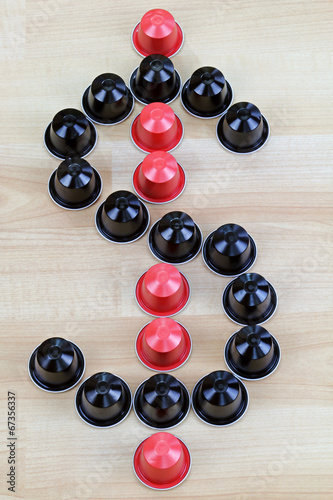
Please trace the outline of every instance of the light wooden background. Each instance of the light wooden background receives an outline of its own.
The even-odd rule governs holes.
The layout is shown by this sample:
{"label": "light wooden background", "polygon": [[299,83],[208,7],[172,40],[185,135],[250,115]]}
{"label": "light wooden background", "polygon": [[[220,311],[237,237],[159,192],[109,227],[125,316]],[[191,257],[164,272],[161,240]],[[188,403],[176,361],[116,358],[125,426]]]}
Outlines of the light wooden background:
{"label": "light wooden background", "polygon": [[[0,0],[0,57],[1,253],[1,417],[0,448],[1,498],[51,499],[115,499],[218,498],[247,499],[332,498],[333,437],[332,432],[332,168],[332,86],[332,4],[328,1],[176,1],[155,5],[146,1],[132,1]],[[97,205],[76,213],[59,209],[47,196],[47,180],[59,163],[45,151],[42,140],[44,128],[59,109],[80,106],[81,93],[99,73],[113,70],[126,80],[141,60],[130,44],[130,31],[146,10],[157,6],[169,9],[182,26],[186,37],[182,51],[172,59],[184,80],[202,64],[219,67],[234,87],[235,101],[246,100],[256,103],[271,123],[271,137],[262,151],[243,157],[227,153],[215,139],[216,120],[202,121],[188,115],[177,100],[172,106],[185,123],[185,139],[173,154],[187,171],[188,183],[184,194],[172,204],[151,208],[152,222],[173,208],[188,212],[201,227],[205,236],[219,225],[232,221],[243,225],[255,238],[260,252],[254,269],[272,282],[280,295],[278,312],[265,326],[280,340],[283,360],[273,376],[260,382],[246,383],[251,397],[247,415],[236,425],[220,429],[207,426],[191,414],[174,432],[190,447],[193,463],[189,477],[178,489],[158,493],[141,485],[132,471],[132,455],[138,443],[153,431],[138,422],[133,412],[121,425],[109,430],[92,429],[78,418],[73,405],[75,390],[54,396],[38,390],[29,380],[26,365],[32,349],[47,337],[59,335],[77,342],[87,357],[86,377],[103,370],[119,374],[134,389],[152,373],[137,360],[133,344],[138,331],[150,318],[138,309],[132,293],[138,276],[157,261],[149,254],[146,237],[131,245],[119,247],[100,238],[93,224]],[[177,317],[191,332],[194,350],[189,361],[174,374],[191,390],[197,380],[210,371],[224,368],[223,349],[226,339],[238,328],[224,316],[219,299],[227,280],[211,274],[199,257],[181,268],[193,285],[189,307]],[[98,127],[99,144],[87,159],[102,173],[104,185],[102,200],[115,189],[131,189],[131,171],[145,156],[130,143],[129,132],[131,121],[141,108],[137,103],[132,117],[117,127]],[[6,390],[16,391],[18,403],[18,493],[6,495]]]}

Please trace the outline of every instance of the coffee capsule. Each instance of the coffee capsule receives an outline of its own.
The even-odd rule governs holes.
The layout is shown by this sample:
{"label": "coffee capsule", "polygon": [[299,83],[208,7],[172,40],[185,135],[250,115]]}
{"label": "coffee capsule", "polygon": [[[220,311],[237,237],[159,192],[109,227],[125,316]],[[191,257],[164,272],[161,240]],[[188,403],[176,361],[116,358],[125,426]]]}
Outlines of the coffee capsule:
{"label": "coffee capsule", "polygon": [[165,317],[163,318],[157,318],[144,326],[140,331],[136,340],[136,353],[141,362],[147,367],[156,371],[169,371],[177,369],[185,363],[190,356],[192,345],[190,334],[184,326],[171,318]]}
{"label": "coffee capsule", "polygon": [[159,54],[155,54],[147,57],[141,62],[140,66],[134,70],[130,78],[130,88],[135,98],[142,104],[149,104],[155,102],[169,103],[176,99],[180,92],[181,84],[180,74],[176,71],[172,62],[169,58]]}
{"label": "coffee capsule", "polygon": [[172,201],[179,197],[185,188],[186,182],[186,176],[185,172],[181,166],[171,154],[164,151],[157,151],[147,155],[141,163],[136,168],[134,172],[132,181],[135,192],[142,199],[150,203],[157,204],[167,203]]}
{"label": "coffee capsule", "polygon": [[82,98],[82,107],[86,115],[95,123],[103,125],[115,125],[125,120],[131,113],[134,107],[134,98],[124,81],[121,77],[113,73],[105,73],[96,77],[91,84],[85,91]]}
{"label": "coffee capsule", "polygon": [[221,276],[236,276],[249,270],[255,262],[257,254],[256,244],[252,237],[246,232],[244,228],[236,224],[225,224],[208,235],[204,243],[202,252],[204,262],[211,271]]}
{"label": "coffee capsule", "polygon": [[140,308],[145,312],[153,316],[162,317],[174,315],[184,309],[188,302],[190,297],[190,287],[188,281],[184,275],[179,272],[177,268],[170,264],[162,263],[153,266],[144,273],[139,279],[136,284],[135,291],[135,298]]}
{"label": "coffee capsule", "polygon": [[247,326],[236,332],[229,338],[225,346],[224,354],[226,363],[229,369],[238,377],[248,380],[259,380],[268,376],[275,371],[280,361],[281,355],[280,347],[275,337],[264,328],[258,325]]}
{"label": "coffee capsule", "polygon": [[141,422],[150,427],[157,429],[169,429],[181,423],[186,417],[190,408],[190,396],[188,391],[184,384],[171,375],[164,373],[153,375],[153,376],[143,382],[137,389],[134,396],[134,411]]}
{"label": "coffee capsule", "polygon": [[214,67],[207,66],[197,69],[184,84],[181,94],[181,102],[186,111],[195,117],[207,119],[215,118],[225,113],[231,105],[233,98],[233,91],[229,82],[225,80],[224,76],[221,71]]}
{"label": "coffee capsule", "polygon": [[249,400],[247,389],[241,381],[231,373],[223,370],[219,370],[210,373],[199,380],[195,386],[192,393],[192,404],[195,414],[205,423],[215,426],[224,426],[232,424],[236,422],[243,416],[247,409]]}
{"label": "coffee capsule", "polygon": [[130,134],[133,141],[136,146],[143,151],[149,153],[161,150],[169,152],[176,148],[182,140],[184,131],[182,123],[180,119],[169,105],[162,103],[151,103],[144,107],[139,115],[132,122]]}
{"label": "coffee capsule", "polygon": [[63,392],[72,388],[79,382],[83,375],[85,368],[85,360],[82,352],[78,346],[71,341],[58,337],[52,337],[42,342],[32,353],[29,359],[28,368],[30,377],[36,386],[48,392]]}
{"label": "coffee capsule", "polygon": [[144,57],[153,54],[161,54],[170,57],[178,52],[183,45],[184,37],[182,29],[178,23],[174,19],[171,13],[162,9],[152,9],[144,14],[140,22],[134,28],[132,34],[132,42],[133,46],[138,53]]}
{"label": "coffee capsule", "polygon": [[230,107],[227,112],[220,119],[217,125],[217,136],[218,140],[223,147],[229,151],[240,154],[245,154],[254,152],[262,148],[267,141],[269,136],[269,126],[267,121],[258,108],[254,104],[247,102],[239,102]]}
{"label": "coffee capsule", "polygon": [[49,153],[59,159],[65,159],[69,157],[78,156],[82,158],[88,155],[94,148],[97,142],[97,132],[93,123],[79,110],[71,108],[67,108],[60,111],[55,115],[52,121],[47,127],[44,134],[44,144]]}
{"label": "coffee capsule", "polygon": [[230,319],[235,322],[242,325],[251,325],[264,323],[275,313],[278,301],[276,292],[273,286],[267,280],[257,273],[246,273],[239,276],[228,284],[225,289],[222,296],[222,305],[225,312]]}
{"label": "coffee capsule", "polygon": [[191,458],[189,450],[183,441],[171,434],[166,432],[158,432],[141,441],[134,454],[133,461],[134,472],[139,480],[145,485],[153,489],[162,490],[166,490],[176,487],[184,481],[189,473],[191,465]]}
{"label": "coffee capsule", "polygon": [[164,262],[175,264],[180,264],[188,262],[192,260],[197,256],[201,249],[203,237],[199,227],[187,213],[179,211],[174,211],[166,214],[152,226],[148,236],[148,244],[149,248],[155,257]]}
{"label": "coffee capsule", "polygon": [[60,207],[70,210],[78,210],[86,208],[92,205],[100,196],[102,189],[102,180],[100,175],[97,170],[92,167],[87,161],[79,157],[65,159],[55,171],[51,174],[48,185],[49,194],[52,200]]}
{"label": "coffee capsule", "polygon": [[129,387],[125,381],[116,375],[106,372],[99,372],[86,379],[80,386],[76,394],[75,405],[79,416],[87,423],[95,427],[111,427],[118,424],[125,419],[131,410],[132,402],[132,395]]}
{"label": "coffee capsule", "polygon": [[150,219],[149,211],[143,202],[138,199],[133,193],[123,190],[112,193],[99,207],[95,216],[95,222],[98,232],[107,240],[112,242],[121,244],[130,243],[140,238],[147,230],[149,225]]}

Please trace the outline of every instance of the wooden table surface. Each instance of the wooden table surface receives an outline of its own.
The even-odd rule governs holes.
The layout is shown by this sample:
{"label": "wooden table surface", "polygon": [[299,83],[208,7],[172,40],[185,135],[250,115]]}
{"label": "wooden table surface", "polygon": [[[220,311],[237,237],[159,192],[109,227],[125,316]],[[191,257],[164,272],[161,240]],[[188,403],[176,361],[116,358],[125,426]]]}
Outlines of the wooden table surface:
{"label": "wooden table surface", "polygon": [[[243,157],[226,152],[215,138],[216,120],[197,120],[185,112],[178,99],[171,105],[185,123],[185,139],[173,154],[187,172],[188,184],[181,198],[166,206],[149,206],[152,222],[174,208],[188,212],[200,226],[205,236],[222,223],[235,222],[244,226],[256,239],[259,252],[254,269],[273,283],[279,294],[278,313],[265,326],[279,339],[283,359],[276,373],[265,380],[247,383],[251,402],[245,418],[228,428],[214,428],[201,423],[192,412],[174,431],[190,448],[193,463],[189,478],[177,489],[158,493],[143,486],[133,474],[132,455],[139,442],[153,432],[138,421],[133,412],[121,425],[107,430],[93,429],[78,419],[74,406],[75,389],[55,396],[37,389],[28,378],[27,361],[34,347],[50,336],[63,336],[79,344],[86,356],[86,377],[98,371],[110,371],[124,378],[133,390],[152,373],[137,360],[133,344],[138,331],[150,319],[136,305],[132,291],[138,276],[156,261],[147,249],[147,237],[127,246],[116,246],[101,238],[94,227],[94,215],[98,204],[77,213],[63,210],[50,201],[47,191],[48,175],[60,164],[43,147],[43,131],[56,112],[67,107],[79,107],[82,92],[98,74],[111,70],[126,79],[141,60],[130,44],[131,28],[153,4],[145,1],[131,2],[46,0],[42,1],[0,0],[1,132],[1,337],[1,498],[51,499],[119,499],[210,498],[261,499],[332,498],[333,437],[332,432],[332,168],[332,106],[328,104],[332,93],[332,2],[310,1],[170,1],[164,5],[184,27],[185,44],[173,61],[184,82],[199,66],[210,65],[220,68],[234,88],[236,102],[244,99],[255,103],[269,120],[272,135],[262,151]],[[193,286],[189,307],[176,317],[189,329],[193,340],[193,355],[175,374],[191,391],[198,378],[215,369],[224,369],[223,348],[226,340],[237,328],[221,310],[221,293],[228,280],[210,273],[200,257],[181,267]],[[116,127],[98,127],[98,148],[87,158],[102,174],[104,186],[101,200],[118,188],[131,189],[132,170],[145,157],[129,140],[130,123],[143,106],[136,103],[132,117]],[[7,491],[8,457],[7,390],[17,394],[16,494]]]}

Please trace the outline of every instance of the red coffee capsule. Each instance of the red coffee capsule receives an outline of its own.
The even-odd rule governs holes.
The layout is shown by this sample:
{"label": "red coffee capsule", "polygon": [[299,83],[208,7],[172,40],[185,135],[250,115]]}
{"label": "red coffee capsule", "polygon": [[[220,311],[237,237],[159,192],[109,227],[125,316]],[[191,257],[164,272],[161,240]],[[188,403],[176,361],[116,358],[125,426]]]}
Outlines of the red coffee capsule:
{"label": "red coffee capsule", "polygon": [[146,156],[144,160],[137,166],[133,174],[133,187],[138,196],[144,200],[151,203],[160,204],[170,202],[177,198],[184,190],[186,183],[186,176],[185,172],[172,155],[164,151],[156,151]]}
{"label": "red coffee capsule", "polygon": [[137,282],[135,289],[135,296],[138,304],[143,311],[153,316],[162,317],[171,316],[181,311],[188,303],[190,296],[190,286],[185,276],[179,272],[177,268],[170,264],[165,263],[161,263],[153,266],[142,275]]}
{"label": "red coffee capsule", "polygon": [[152,9],[144,14],[140,22],[134,28],[132,34],[132,43],[136,51],[141,55],[145,57],[154,54],[161,54],[165,56],[170,57],[178,52],[182,46],[184,39],[183,31],[179,24],[175,21],[171,13],[162,9]]}
{"label": "red coffee capsule", "polygon": [[179,485],[187,476],[190,470],[191,464],[191,458],[189,450],[185,444],[178,438],[172,434],[165,432],[159,432],[150,436],[141,442],[134,453],[133,464],[135,473],[137,477],[142,483],[151,488],[161,490],[171,489]]}
{"label": "red coffee capsule", "polygon": [[139,333],[136,340],[136,353],[141,362],[147,367],[155,371],[169,371],[177,369],[186,362],[191,352],[192,343],[190,335],[184,326],[172,319],[168,318],[159,318],[155,319],[143,327]]}
{"label": "red coffee capsule", "polygon": [[143,151],[149,153],[161,150],[169,152],[178,146],[182,139],[183,135],[183,126],[180,119],[169,105],[162,103],[151,103],[144,107],[140,114],[132,122],[130,134],[133,141],[136,146]]}

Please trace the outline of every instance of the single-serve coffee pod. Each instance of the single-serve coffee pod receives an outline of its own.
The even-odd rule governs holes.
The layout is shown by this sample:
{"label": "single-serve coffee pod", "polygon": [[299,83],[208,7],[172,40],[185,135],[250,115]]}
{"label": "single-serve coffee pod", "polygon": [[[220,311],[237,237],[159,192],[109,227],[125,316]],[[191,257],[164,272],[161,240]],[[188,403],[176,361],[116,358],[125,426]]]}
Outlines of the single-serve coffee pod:
{"label": "single-serve coffee pod", "polygon": [[281,352],[279,344],[275,337],[264,328],[258,325],[252,325],[244,327],[230,336],[225,346],[224,353],[225,360],[228,367],[236,376],[248,380],[259,380],[272,374],[276,369],[279,364],[281,356]]}
{"label": "single-serve coffee pod", "polygon": [[225,78],[221,71],[216,68],[209,66],[205,66],[196,70],[188,80],[184,84],[181,94],[181,101],[186,111],[195,117],[208,119],[217,117],[225,113],[232,103],[233,97],[233,93],[231,85]]}
{"label": "single-serve coffee pod", "polygon": [[273,286],[262,276],[256,273],[246,273],[239,276],[228,284],[224,290],[222,297],[222,307],[229,318],[236,323],[243,325],[261,324],[268,320],[276,311],[278,301],[276,292]]}
{"label": "single-serve coffee pod", "polygon": [[109,241],[121,244],[130,243],[139,239],[147,230],[149,225],[150,217],[148,209],[142,201],[138,199],[136,195],[126,190],[120,190],[111,194],[98,208],[95,217],[95,224],[98,231],[102,237]]}
{"label": "single-serve coffee pod", "polygon": [[94,148],[97,142],[97,132],[94,125],[81,111],[71,108],[67,108],[58,112],[54,117],[52,121],[47,127],[44,134],[44,143],[47,150],[54,156],[60,159],[64,159],[75,156],[84,157],[88,155]]}
{"label": "single-serve coffee pod", "polygon": [[180,264],[188,262],[195,258],[199,253],[201,249],[203,237],[199,227],[187,213],[179,211],[173,211],[166,214],[152,226],[148,236],[148,246],[155,257],[164,262],[175,264]]}
{"label": "single-serve coffee pod", "polygon": [[215,426],[224,426],[232,424],[239,420],[247,410],[249,399],[247,390],[244,384],[236,377],[232,373],[222,370],[218,370],[210,373],[199,380],[195,386],[192,393],[192,404],[195,414],[205,423]]}
{"label": "single-serve coffee pod", "polygon": [[173,488],[183,482],[189,473],[191,465],[191,458],[189,450],[183,441],[168,432],[158,432],[141,441],[134,454],[133,461],[134,472],[139,480],[145,485],[151,488],[159,490],[165,490]]}
{"label": "single-serve coffee pod", "polygon": [[230,107],[228,111],[220,119],[217,125],[217,137],[221,145],[226,149],[231,152],[242,154],[251,153],[256,151],[263,147],[267,141],[269,136],[269,126],[267,121],[258,108],[254,104],[247,102],[239,102]]}
{"label": "single-serve coffee pod", "polygon": [[164,318],[156,318],[142,328],[138,334],[135,346],[137,355],[141,362],[147,367],[156,371],[169,371],[177,369],[185,363],[189,357],[191,352],[192,344],[191,338],[189,333],[183,325],[171,318],[166,317]]}
{"label": "single-serve coffee pod", "polygon": [[49,392],[63,392],[72,388],[77,384],[82,377],[85,369],[85,360],[82,352],[78,346],[71,341],[58,337],[52,337],[42,342],[32,353],[29,359],[28,368],[30,377],[37,387]]}
{"label": "single-serve coffee pod", "polygon": [[155,54],[147,57],[141,62],[140,66],[134,70],[130,78],[130,88],[135,98],[142,104],[149,104],[155,102],[171,103],[179,94],[181,86],[181,79],[179,74],[175,69],[171,60],[163,55],[159,54]]}
{"label": "single-serve coffee pod", "polygon": [[92,205],[100,196],[102,189],[102,180],[100,175],[97,170],[90,165],[87,161],[79,157],[68,158],[62,162],[56,170],[51,174],[48,185],[48,189],[51,199],[60,207],[70,210],[78,210],[86,208]]}
{"label": "single-serve coffee pod", "polygon": [[158,429],[166,429],[174,427],[183,421],[186,417],[190,408],[190,396],[188,391],[184,384],[170,374],[164,373],[154,375],[143,382],[137,389],[134,396],[134,411],[141,422],[150,427]]}
{"label": "single-serve coffee pod", "polygon": [[178,198],[185,188],[186,182],[186,177],[185,172],[181,166],[171,154],[164,151],[156,151],[147,155],[144,159],[136,168],[133,174],[133,186],[136,193],[142,200],[155,204],[161,204],[170,202]]}
{"label": "single-serve coffee pod", "polygon": [[86,379],[79,387],[76,395],[75,406],[78,414],[82,420],[94,427],[111,427],[119,423],[126,418],[131,409],[132,403],[132,395],[129,387],[125,381],[116,375],[106,372],[99,372]]}
{"label": "single-serve coffee pod", "polygon": [[190,288],[189,283],[184,274],[180,273],[177,268],[170,264],[162,263],[153,266],[146,271],[139,279],[136,284],[135,291],[135,296],[138,304],[143,311],[153,316],[162,317],[174,315],[184,309],[188,302],[190,297]]}
{"label": "single-serve coffee pod", "polygon": [[151,103],[144,107],[140,114],[136,117],[132,123],[130,133],[132,140],[137,147],[143,151],[149,153],[161,150],[169,152],[176,148],[183,138],[183,125],[180,119],[169,105],[162,103]]}
{"label": "single-serve coffee pod", "polygon": [[152,9],[144,14],[140,22],[134,28],[132,34],[132,44],[136,51],[141,55],[145,57],[152,54],[161,54],[170,57],[178,52],[182,46],[184,39],[183,31],[180,26],[175,20],[171,13],[163,9]]}
{"label": "single-serve coffee pod", "polygon": [[223,276],[236,276],[245,272],[250,269],[256,260],[257,250],[254,239],[248,234],[244,228],[236,224],[225,224],[209,234],[205,240],[202,253],[204,262],[210,270],[216,274]]}
{"label": "single-serve coffee pod", "polygon": [[82,107],[86,115],[95,123],[103,125],[112,125],[117,124],[125,120],[131,113],[134,107],[134,98],[124,81],[119,75],[112,73],[103,73],[95,78],[90,86],[87,87],[82,97]]}

